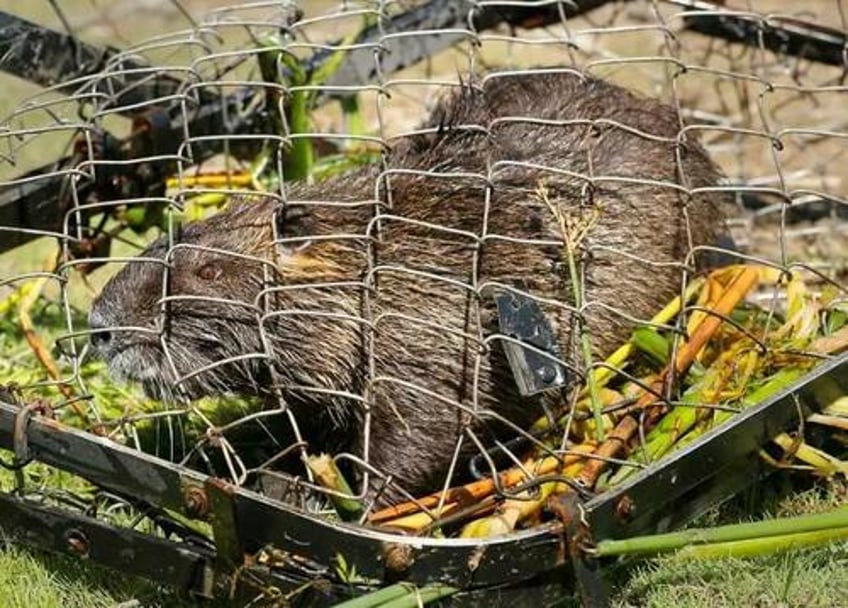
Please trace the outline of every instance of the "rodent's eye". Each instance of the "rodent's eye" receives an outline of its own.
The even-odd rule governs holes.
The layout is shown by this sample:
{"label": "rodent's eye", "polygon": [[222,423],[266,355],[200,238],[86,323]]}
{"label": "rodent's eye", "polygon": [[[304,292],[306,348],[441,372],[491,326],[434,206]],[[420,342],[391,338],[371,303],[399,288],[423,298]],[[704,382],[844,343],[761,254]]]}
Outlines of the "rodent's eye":
{"label": "rodent's eye", "polygon": [[206,281],[213,281],[218,279],[223,273],[221,266],[214,262],[209,262],[201,266],[197,271],[197,276]]}
{"label": "rodent's eye", "polygon": [[312,218],[307,209],[302,205],[288,205],[277,210],[274,218],[276,229],[276,239],[288,250],[297,251],[305,248],[311,243],[309,238],[313,233],[314,228]]}

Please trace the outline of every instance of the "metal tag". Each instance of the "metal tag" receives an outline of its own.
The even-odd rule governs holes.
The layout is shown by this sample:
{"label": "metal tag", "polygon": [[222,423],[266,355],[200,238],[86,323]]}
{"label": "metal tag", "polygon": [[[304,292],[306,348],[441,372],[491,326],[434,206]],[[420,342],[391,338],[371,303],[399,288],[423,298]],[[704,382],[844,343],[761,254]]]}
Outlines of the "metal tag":
{"label": "metal tag", "polygon": [[533,299],[507,290],[495,296],[498,314],[500,332],[507,336],[520,341],[548,354],[550,357],[544,355],[513,341],[503,339],[502,344],[519,390],[522,396],[530,396],[545,390],[564,386],[568,379],[566,369],[557,359],[562,358],[551,326],[537,302]]}

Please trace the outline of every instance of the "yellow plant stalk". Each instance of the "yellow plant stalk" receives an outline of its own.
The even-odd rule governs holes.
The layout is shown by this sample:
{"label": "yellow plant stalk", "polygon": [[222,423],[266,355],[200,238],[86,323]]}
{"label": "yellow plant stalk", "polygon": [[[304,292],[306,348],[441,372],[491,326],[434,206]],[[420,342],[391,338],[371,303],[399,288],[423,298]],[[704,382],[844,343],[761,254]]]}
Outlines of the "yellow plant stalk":
{"label": "yellow plant stalk", "polygon": [[774,438],[773,442],[780,446],[786,454],[798,459],[815,468],[818,473],[823,476],[829,477],[836,473],[844,475],[848,475],[848,463],[838,459],[827,453],[811,446],[802,441],[792,438],[788,433],[782,433]]}
{"label": "yellow plant stalk", "polygon": [[831,335],[818,337],[811,342],[808,349],[816,353],[835,355],[848,350],[848,324]]}
{"label": "yellow plant stalk", "polygon": [[[455,488],[451,488],[444,492],[438,492],[414,501],[410,501],[382,509],[370,515],[368,519],[369,523],[410,528],[415,525],[415,529],[420,529],[433,523],[435,518],[446,513],[433,513],[432,508],[442,503],[444,509],[456,509],[450,505],[463,506],[495,493],[498,489],[493,479],[487,478]],[[527,470],[534,476],[541,476],[554,473],[581,460],[584,454],[590,454],[596,446],[591,443],[585,443],[570,448],[565,456],[548,456],[535,460],[531,459],[527,461],[524,468],[516,467],[507,470],[499,474],[500,487],[509,488],[527,481]],[[399,518],[415,513],[424,509],[432,509],[420,515],[427,517],[424,525],[418,526],[419,519],[411,520],[400,520]]]}
{"label": "yellow plant stalk", "polygon": [[[572,421],[569,431],[569,438],[575,442],[593,441],[596,434],[594,417]],[[604,409],[610,408],[624,401],[625,397],[619,392],[602,386],[597,393],[601,404]],[[549,421],[547,417],[542,417],[531,428],[531,432],[542,432],[548,428]],[[591,404],[589,397],[585,397],[575,405],[575,412],[588,412]],[[605,414],[602,418],[604,425],[604,432],[611,430],[614,425],[614,420],[610,414]],[[560,425],[565,426],[562,420],[568,416],[560,417]],[[544,425],[540,424],[544,419]]]}
{"label": "yellow plant stalk", "polygon": [[166,188],[169,190],[181,188],[183,189],[196,187],[211,188],[240,188],[251,187],[253,183],[253,176],[248,172],[234,172],[232,173],[221,173],[190,175],[179,177],[171,177],[166,180]]}
{"label": "yellow plant stalk", "polygon": [[703,309],[708,309],[711,302],[716,302],[724,288],[714,275],[709,275],[704,283],[696,301],[697,309],[691,312],[687,321],[686,330],[686,335],[690,336],[701,323],[708,316],[708,312]]}
{"label": "yellow plant stalk", "polygon": [[[628,341],[605,360],[605,365],[596,367],[592,372],[596,385],[600,387],[605,386],[616,374],[618,369],[623,369],[633,352],[635,347]],[[691,281],[686,289],[682,301],[679,295],[672,300],[650,320],[649,325],[666,325],[680,313],[682,306],[686,304],[697,294],[701,293],[706,281],[702,278],[696,278]],[[579,394],[581,398],[588,394],[588,387],[584,386]]]}
{"label": "yellow plant stalk", "polygon": [[818,302],[812,299],[802,279],[797,273],[791,278],[786,287],[787,303],[786,322],[769,337],[773,340],[784,338],[790,339],[795,346],[803,347],[818,331],[820,307]]}
{"label": "yellow plant stalk", "polygon": [[357,519],[363,513],[363,507],[360,501],[354,497],[354,493],[331,456],[327,454],[321,454],[317,456],[312,455],[308,456],[306,463],[320,485],[337,493],[328,495],[339,516],[346,520]]}
{"label": "yellow plant stalk", "polygon": [[[600,390],[601,402],[609,404],[612,393],[603,391],[605,386],[618,372],[625,367],[635,348],[631,342],[626,342],[604,361],[604,365],[598,366],[592,370],[595,384]],[[703,278],[696,278],[691,281],[684,292],[683,300],[679,295],[673,299],[649,321],[649,325],[666,325],[680,313],[683,304],[687,303],[696,295],[701,292],[706,282]],[[579,392],[576,411],[588,411],[591,407],[588,386],[584,385]],[[531,431],[542,431],[549,428],[549,418],[543,415],[531,427]]]}
{"label": "yellow plant stalk", "polygon": [[[41,276],[27,282],[21,289],[21,296],[18,303],[18,321],[25,338],[36,357],[45,369],[51,380],[61,381],[61,374],[49,350],[38,335],[30,315],[30,311],[40,296],[49,277]],[[71,387],[64,383],[59,383],[58,388],[65,397],[70,399],[73,395]]]}
{"label": "yellow plant stalk", "polygon": [[[757,269],[744,266],[736,266],[728,281],[727,286],[717,294],[714,303],[709,307],[719,315],[707,315],[692,333],[691,339],[678,351],[674,366],[675,371],[679,373],[685,371],[722,323],[721,315],[728,315],[754,286],[759,276]],[[584,486],[593,487],[607,463],[606,459],[614,457],[618,454],[636,431],[639,424],[633,416],[627,414],[619,422],[607,438],[594,452],[604,458],[592,459],[575,465],[575,473]],[[467,525],[462,536],[474,536],[505,533],[513,528],[521,518],[538,511],[544,503],[544,499],[537,498],[529,501],[507,501],[498,514]],[[545,498],[556,490],[569,491],[570,487],[560,482],[552,482],[545,489]],[[650,406],[655,400],[654,393],[646,391],[636,406],[642,408]],[[662,390],[662,381],[658,381],[654,387]],[[671,364],[662,377],[666,377],[671,368]],[[540,488],[539,495],[544,493]]]}
{"label": "yellow plant stalk", "polygon": [[[518,522],[540,511],[548,497],[555,492],[565,491],[569,486],[560,481],[543,482],[537,489],[524,491],[518,498],[508,499],[502,503],[495,514],[467,523],[460,534],[460,538],[482,538],[506,534],[514,530]],[[583,462],[577,462],[568,466],[562,471],[562,475],[570,478],[576,476],[583,466]]]}
{"label": "yellow plant stalk", "polygon": [[379,523],[383,526],[405,530],[413,533],[421,531],[432,525],[438,520],[451,514],[459,508],[460,504],[455,502],[445,504],[441,507],[437,506],[427,511],[421,511]]}
{"label": "yellow plant stalk", "polygon": [[[673,366],[674,373],[681,373],[687,370],[703,347],[719,328],[723,321],[723,316],[729,315],[739,302],[744,298],[757,282],[759,274],[756,268],[741,266],[734,266],[732,276],[717,302],[710,308],[717,314],[706,317],[693,333],[690,338],[677,353]],[[599,476],[606,466],[609,459],[615,457],[623,451],[630,440],[638,430],[640,423],[633,415],[629,414],[621,418],[605,442],[599,446],[595,453],[602,457],[590,460],[580,473],[579,480],[585,487],[593,487]],[[670,364],[662,375],[662,379],[655,383],[651,392],[646,391],[634,407],[638,409],[649,409],[656,401],[655,394],[662,393],[665,381],[673,371]],[[652,407],[648,417],[655,419],[661,414],[661,410]]]}
{"label": "yellow plant stalk", "polygon": [[807,419],[808,422],[819,424],[825,426],[829,426],[842,431],[848,431],[848,418],[840,416],[834,416],[823,414],[812,414]]}
{"label": "yellow plant stalk", "polygon": [[[758,353],[752,350],[740,354],[739,350],[747,345],[738,342],[722,353],[707,369],[702,377],[686,391],[682,399],[684,403],[676,406],[660,420],[658,424],[648,432],[643,445],[631,455],[631,459],[636,458],[641,464],[648,464],[657,460],[673,449],[681,438],[691,431],[696,424],[715,413],[713,409],[695,407],[699,403],[714,403],[718,401],[718,395],[724,391],[734,370],[733,361],[742,360],[743,378],[740,383],[745,384],[753,371],[750,359],[756,361]],[[637,471],[635,467],[621,466],[606,484],[612,486],[618,485]],[[687,406],[686,401],[694,404]]]}
{"label": "yellow plant stalk", "polygon": [[822,410],[827,414],[837,416],[848,417],[848,395],[844,395],[836,398]]}

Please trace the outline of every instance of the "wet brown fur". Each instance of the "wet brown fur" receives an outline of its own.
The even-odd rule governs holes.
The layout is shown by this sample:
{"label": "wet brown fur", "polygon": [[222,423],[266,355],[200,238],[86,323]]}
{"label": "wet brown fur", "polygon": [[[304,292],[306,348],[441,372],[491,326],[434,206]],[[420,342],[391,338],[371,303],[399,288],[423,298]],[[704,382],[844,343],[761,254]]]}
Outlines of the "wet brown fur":
{"label": "wet brown fur", "polygon": [[[472,435],[487,445],[506,425],[486,423],[501,418],[523,427],[542,413],[540,398],[521,399],[497,339],[482,343],[498,330],[493,298],[502,284],[539,296],[555,329],[566,363],[579,373],[583,361],[575,344],[577,319],[560,226],[551,205],[574,226],[595,220],[580,251],[588,323],[596,356],[607,354],[627,338],[632,323],[615,311],[646,320],[679,291],[690,248],[712,243],[720,226],[721,197],[714,193],[688,194],[686,190],[716,186],[719,175],[701,147],[690,138],[678,140],[681,124],[674,109],[589,77],[568,71],[548,75],[488,76],[444,98],[417,134],[391,143],[385,167],[366,167],[312,186],[292,184],[287,194],[290,205],[302,205],[307,212],[283,221],[283,241],[274,242],[274,215],[280,205],[271,198],[238,202],[211,219],[187,227],[178,242],[236,252],[253,260],[188,248],[173,251],[167,293],[221,296],[247,305],[172,300],[166,317],[159,313],[163,279],[161,263],[130,264],[105,287],[92,312],[92,325],[158,327],[177,370],[170,369],[156,333],[113,332],[110,342],[99,347],[116,374],[141,380],[154,395],[169,395],[174,378],[233,355],[270,352],[270,356],[222,365],[182,383],[189,396],[228,391],[266,394],[276,378],[303,428],[312,452],[346,450],[362,455],[367,440],[369,462],[412,492],[440,487],[461,435],[464,455],[476,452]],[[167,246],[160,241],[144,254],[161,259]],[[272,285],[300,288],[260,293],[268,278]],[[286,241],[291,236],[314,237],[310,243]],[[345,280],[352,285],[315,286]],[[383,217],[373,221],[378,203]],[[197,274],[205,263],[213,271]]]}

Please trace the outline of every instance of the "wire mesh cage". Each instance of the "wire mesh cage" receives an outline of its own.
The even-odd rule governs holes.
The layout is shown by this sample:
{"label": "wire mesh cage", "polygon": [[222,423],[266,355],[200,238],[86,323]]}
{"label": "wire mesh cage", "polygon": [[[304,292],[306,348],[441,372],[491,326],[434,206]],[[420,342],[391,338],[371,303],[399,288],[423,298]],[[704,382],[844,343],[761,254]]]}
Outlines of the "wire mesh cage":
{"label": "wire mesh cage", "polygon": [[[0,69],[45,88],[34,93],[15,81],[0,126],[0,309],[3,315],[0,432],[6,470],[2,507],[10,533],[41,545],[71,551],[206,596],[229,595],[320,604],[353,596],[393,580],[410,580],[466,602],[557,600],[577,581],[592,588],[595,540],[673,528],[762,475],[759,447],[825,406],[821,394],[844,394],[848,191],[840,169],[846,159],[846,16],[841,2],[816,1],[789,15],[783,3],[633,2],[432,2],[162,2],[155,14],[72,16],[57,2],[57,29],[0,12]],[[688,411],[702,432],[667,457],[649,450],[663,415]],[[630,336],[658,341],[663,371],[645,373]],[[718,362],[722,390],[686,392]],[[86,28],[122,42],[121,49],[84,42]],[[802,426],[801,438],[821,446],[828,437]],[[743,312],[727,304],[736,292],[747,298]],[[695,338],[710,331],[718,342],[706,346]]]}

